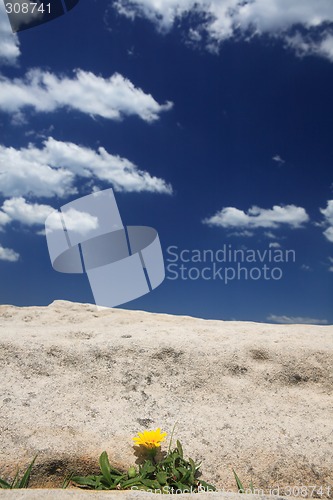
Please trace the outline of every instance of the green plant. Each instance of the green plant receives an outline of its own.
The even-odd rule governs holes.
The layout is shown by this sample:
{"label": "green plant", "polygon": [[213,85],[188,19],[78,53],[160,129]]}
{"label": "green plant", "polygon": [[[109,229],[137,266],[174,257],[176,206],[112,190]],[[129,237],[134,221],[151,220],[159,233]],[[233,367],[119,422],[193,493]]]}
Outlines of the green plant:
{"label": "green plant", "polygon": [[128,489],[143,490],[157,493],[178,493],[208,491],[216,491],[215,487],[198,478],[199,473],[200,463],[195,463],[190,457],[187,461],[184,457],[181,443],[177,440],[176,448],[171,451],[171,441],[168,451],[164,457],[159,460],[156,459],[156,452],[164,438],[159,429],[155,431],[144,431],[144,433],[139,433],[139,437],[135,439],[137,444],[144,448],[147,456],[143,464],[139,466],[138,470],[133,466],[126,472],[122,472],[111,466],[106,452],[105,451],[100,455],[99,463],[101,475],[73,476],[72,481],[77,485],[84,488],[102,490],[123,490]]}
{"label": "green plant", "polygon": [[[236,470],[232,469],[233,471],[234,476],[236,481],[236,483],[238,490],[239,493],[245,493],[246,489],[244,488],[242,483],[235,471]],[[254,487],[252,481],[252,479],[250,483],[249,490],[252,492],[250,493],[254,493]]]}
{"label": "green plant", "polygon": [[19,469],[17,472],[12,482],[10,483],[9,483],[4,480],[0,478],[0,488],[5,489],[7,489],[28,488],[28,486],[32,469],[32,468],[37,457],[37,455],[36,455],[28,467],[23,476],[20,480],[19,475]]}
{"label": "green plant", "polygon": [[71,481],[74,474],[73,472],[69,472],[65,477],[62,484],[61,489],[67,489]]}

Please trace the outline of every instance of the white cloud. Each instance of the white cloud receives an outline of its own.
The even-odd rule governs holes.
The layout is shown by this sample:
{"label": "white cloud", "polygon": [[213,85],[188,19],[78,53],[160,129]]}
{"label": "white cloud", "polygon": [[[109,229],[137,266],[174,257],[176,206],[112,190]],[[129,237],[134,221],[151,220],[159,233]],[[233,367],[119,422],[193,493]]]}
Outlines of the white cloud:
{"label": "white cloud", "polygon": [[[207,48],[215,52],[223,41],[232,37],[243,37],[247,39],[252,36],[266,34],[287,39],[290,28],[301,25],[304,29],[308,30],[309,43],[316,45],[314,29],[318,38],[318,30],[320,31],[321,37],[316,49],[311,52],[327,57],[331,60],[333,52],[332,40],[327,24],[333,22],[333,0],[253,0],[249,1],[239,0],[118,0],[113,4],[119,13],[133,19],[137,16],[149,18],[161,31],[170,30],[177,20],[195,12],[200,20],[190,27],[187,35],[191,43],[195,40],[200,43],[205,34]],[[294,42],[294,46],[289,40],[287,44],[299,53],[299,47]]]}
{"label": "white cloud", "polygon": [[0,260],[12,262],[16,262],[19,259],[20,255],[13,250],[8,248],[2,247],[0,244]]}
{"label": "white cloud", "polygon": [[327,207],[324,209],[320,209],[320,211],[324,216],[324,225],[329,227],[325,230],[323,234],[324,234],[328,241],[333,242],[333,200],[329,200],[327,203]]}
{"label": "white cloud", "polygon": [[[27,226],[44,225],[46,219],[51,213],[55,213],[55,209],[48,205],[28,202],[22,197],[8,199],[4,202],[0,212],[0,224],[7,224],[13,221],[17,221]],[[62,213],[62,217],[68,230],[72,230],[84,235],[93,229],[98,228],[98,218],[88,213],[71,208],[65,212],[67,213]],[[62,229],[63,227],[60,218],[50,218],[49,227],[52,229]],[[37,234],[46,234],[43,230]]]}
{"label": "white cloud", "polygon": [[11,115],[11,125],[20,127],[19,126],[25,125],[29,122],[28,121],[25,115],[20,111],[18,112],[16,112]]}
{"label": "white cloud", "polygon": [[9,113],[16,113],[30,107],[39,112],[50,112],[63,108],[79,111],[91,115],[113,120],[121,120],[126,116],[135,115],[147,122],[153,122],[159,118],[160,113],[171,109],[172,103],[159,104],[150,94],[146,94],[142,89],[135,87],[131,81],[116,73],[108,79],[79,69],[72,78],[57,75],[37,69],[28,72],[24,78],[17,78],[12,80],[0,75],[0,109]]}
{"label": "white cloud", "polygon": [[279,164],[280,165],[281,165],[285,164],[285,160],[279,155],[274,155],[276,156],[273,156],[272,160]]}
{"label": "white cloud", "polygon": [[[117,0],[113,3],[113,7],[117,10],[119,14],[123,15],[132,20],[137,16],[149,18],[152,21],[162,30],[170,30],[177,17],[180,17],[193,8],[195,3],[195,0]],[[198,5],[202,2],[199,0]]]}
{"label": "white cloud", "polygon": [[317,319],[306,317],[295,317],[283,316],[271,315],[267,317],[267,320],[270,321],[281,324],[300,324],[321,325],[325,325],[329,323],[326,319]]}
{"label": "white cloud", "polygon": [[50,137],[43,142],[44,147],[40,149],[30,143],[27,148],[15,149],[11,147],[8,148],[0,145],[0,162],[2,166],[0,192],[7,197],[14,197],[34,195],[39,197],[68,196],[77,192],[74,183],[76,177],[100,180],[112,185],[116,191],[172,193],[172,187],[162,179],[152,176],[148,172],[138,169],[136,165],[125,158],[110,154],[101,146],[97,151],[68,142],[61,142]]}
{"label": "white cloud", "polygon": [[0,191],[5,197],[10,196],[33,195],[41,197],[63,196],[76,193],[76,189],[73,187],[74,179],[74,175],[69,169],[53,167],[53,165],[48,164],[43,156],[43,151],[29,144],[28,148],[24,148],[17,150],[12,147],[8,148],[0,145],[0,162],[2,171],[1,176]]}
{"label": "white cloud", "polygon": [[333,63],[333,35],[330,31],[328,32],[323,32],[319,38],[313,39],[310,34],[306,34],[296,33],[295,35],[286,37],[287,46],[291,48],[296,52],[298,56],[302,57],[310,55],[320,56],[328,59]]}
{"label": "white cloud", "polygon": [[[54,208],[48,205],[27,202],[23,197],[6,199],[0,210],[0,227],[11,222],[19,222],[26,226],[44,226],[47,217],[51,214],[56,212]],[[85,235],[98,227],[98,218],[88,213],[71,208],[61,215],[67,229],[74,231],[80,234]],[[15,262],[21,257],[12,249],[5,248],[0,245],[0,260]],[[48,228],[55,229],[63,228],[61,221],[58,217],[49,219]],[[45,236],[45,229],[41,228],[36,234]]]}
{"label": "white cloud", "polygon": [[[80,234],[84,235],[97,228],[98,226],[98,218],[90,214],[85,212],[79,211],[73,208],[69,208],[66,212],[62,212],[62,218],[64,222],[66,229],[74,231]],[[48,222],[48,228],[52,230],[63,229],[62,223],[58,216],[54,218],[50,218]],[[51,211],[54,212],[54,210]]]}
{"label": "white cloud", "polygon": [[333,262],[333,258],[329,257],[330,266],[329,267],[329,272],[333,272],[333,264],[332,266]]}
{"label": "white cloud", "polygon": [[7,223],[11,221],[18,221],[24,224],[29,226],[39,224],[44,224],[45,220],[50,213],[54,211],[52,207],[48,205],[39,204],[35,203],[27,203],[23,197],[16,198],[11,198],[5,201],[1,209],[4,214],[8,217]]}
{"label": "white cloud", "polygon": [[267,238],[272,239],[276,240],[275,239],[277,238],[276,234],[275,234],[271,231],[265,231],[264,234]]}
{"label": "white cloud", "polygon": [[17,35],[13,34],[10,25],[5,9],[4,3],[1,0],[0,5],[0,64],[15,64],[20,54],[19,41]]}
{"label": "white cloud", "polygon": [[333,242],[333,226],[331,226],[325,230],[324,233],[325,237],[329,240],[327,241]]}
{"label": "white cloud", "polygon": [[277,242],[271,242],[269,245],[270,248],[281,248],[281,245]]}
{"label": "white cloud", "polygon": [[245,237],[250,237],[254,236],[254,233],[251,231],[245,230],[241,230],[243,231],[235,231],[231,233],[228,234],[228,236]]}
{"label": "white cloud", "polygon": [[304,208],[293,205],[279,206],[275,205],[272,209],[265,209],[254,206],[245,212],[234,207],[225,207],[210,218],[204,219],[203,223],[212,226],[216,226],[226,228],[277,228],[282,225],[286,225],[295,228],[301,227],[303,223],[307,222],[309,218]]}
{"label": "white cloud", "polygon": [[1,211],[0,212],[0,228],[9,222],[10,222],[10,217],[5,213]]}

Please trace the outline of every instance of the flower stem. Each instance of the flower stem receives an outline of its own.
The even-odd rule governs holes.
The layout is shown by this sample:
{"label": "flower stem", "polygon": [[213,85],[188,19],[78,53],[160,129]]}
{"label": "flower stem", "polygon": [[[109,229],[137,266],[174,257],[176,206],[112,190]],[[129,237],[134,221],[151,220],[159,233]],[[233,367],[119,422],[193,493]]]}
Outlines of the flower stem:
{"label": "flower stem", "polygon": [[172,442],[173,436],[175,429],[176,426],[178,422],[176,421],[173,427],[170,438],[168,450],[168,454],[170,453]]}

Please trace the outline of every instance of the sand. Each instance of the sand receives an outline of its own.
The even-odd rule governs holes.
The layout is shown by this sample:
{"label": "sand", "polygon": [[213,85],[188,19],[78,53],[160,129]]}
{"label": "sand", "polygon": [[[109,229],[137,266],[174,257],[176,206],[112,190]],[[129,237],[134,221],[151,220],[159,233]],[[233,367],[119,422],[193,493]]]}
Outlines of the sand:
{"label": "sand", "polygon": [[126,468],[137,460],[133,453],[132,438],[138,431],[159,427],[169,433],[177,421],[175,436],[181,440],[186,455],[202,462],[202,477],[220,489],[236,491],[232,467],[247,486],[252,478],[255,487],[267,494],[274,488],[280,495],[320,499],[320,486],[324,497],[333,496],[333,390],[333,326],[273,325],[260,323],[211,321],[187,317],[114,309],[99,310],[93,305],[57,301],[47,307],[28,307],[0,306],[0,378],[1,382],[0,415],[0,477],[12,477],[17,465],[24,467],[38,451],[38,455],[31,486],[60,486],[64,474],[72,469],[80,473],[96,470],[99,454],[106,449],[113,464]]}

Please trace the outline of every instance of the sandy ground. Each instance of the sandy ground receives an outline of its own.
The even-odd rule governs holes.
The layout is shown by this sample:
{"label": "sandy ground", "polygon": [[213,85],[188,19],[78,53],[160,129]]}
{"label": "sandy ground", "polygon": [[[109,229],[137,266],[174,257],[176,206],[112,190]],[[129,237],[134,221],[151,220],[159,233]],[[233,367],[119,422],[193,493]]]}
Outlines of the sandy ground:
{"label": "sandy ground", "polygon": [[175,435],[183,444],[185,455],[202,461],[202,477],[222,489],[236,491],[232,470],[234,467],[247,487],[252,478],[255,487],[267,493],[274,488],[279,495],[313,498],[333,497],[333,326],[275,325],[241,322],[210,321],[184,317],[114,309],[97,310],[96,306],[57,301],[47,307],[20,308],[0,305],[0,374],[1,386],[0,409],[0,477],[12,477],[18,464],[23,467],[39,452],[31,484],[37,486],[60,486],[64,473],[73,470],[80,473],[96,470],[99,454],[105,449],[114,465],[126,468],[136,461],[131,438],[139,431],[159,427],[169,433],[177,420]]}
{"label": "sandy ground", "polygon": [[[79,490],[39,489],[17,490],[16,491],[0,490],[0,498],[6,500],[94,500],[156,500],[156,497],[152,497],[152,493],[130,491],[118,492],[113,491],[109,492],[95,492]],[[204,497],[193,494],[185,494],[177,495],[176,500],[200,500],[200,498],[206,500],[240,500],[244,499],[244,495],[233,493],[215,493],[203,493]],[[272,500],[272,497],[255,495],[250,494],[245,498],[248,500]],[[162,500],[175,500],[175,495],[164,495]],[[288,500],[294,500],[294,497],[289,497]],[[281,500],[281,498],[273,497],[277,500]]]}

